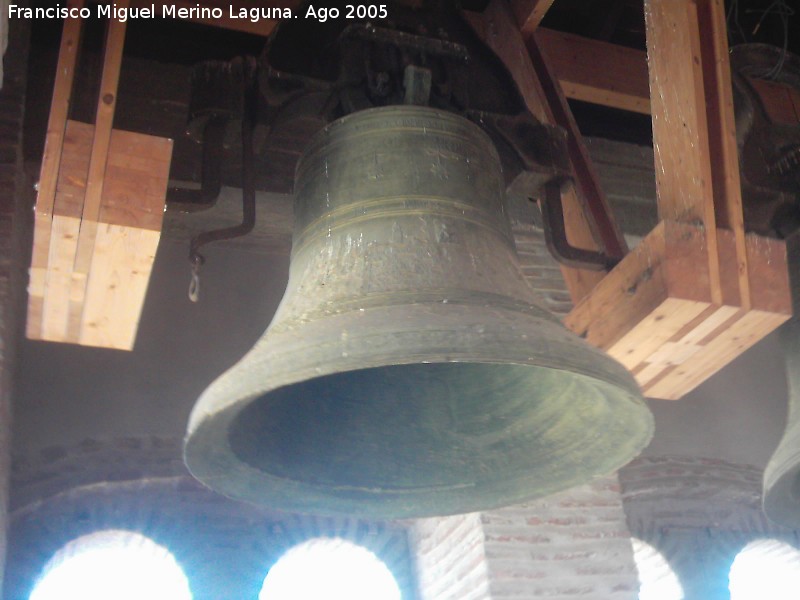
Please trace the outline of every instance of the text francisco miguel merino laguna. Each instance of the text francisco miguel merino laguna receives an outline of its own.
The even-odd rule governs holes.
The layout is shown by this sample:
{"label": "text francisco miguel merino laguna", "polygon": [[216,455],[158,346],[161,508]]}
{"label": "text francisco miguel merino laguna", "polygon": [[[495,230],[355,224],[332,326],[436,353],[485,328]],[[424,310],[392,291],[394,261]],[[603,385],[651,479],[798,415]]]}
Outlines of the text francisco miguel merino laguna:
{"label": "text francisco miguel merino laguna", "polygon": [[[262,7],[250,8],[227,6],[228,11],[221,7],[203,7],[198,4],[194,7],[178,7],[174,5],[158,3],[145,7],[119,7],[115,4],[96,4],[93,11],[90,7],[73,7],[57,5],[48,7],[29,8],[12,4],[8,6],[8,18],[42,19],[89,18],[93,16],[100,18],[112,18],[123,22],[129,19],[144,19],[166,17],[189,19],[219,19],[225,17],[233,19],[246,19],[254,23],[264,19],[283,19],[296,17],[322,20],[340,15],[330,15],[330,9],[314,8],[312,4],[304,14],[293,15],[291,8],[280,8]],[[371,13],[375,11],[375,16],[386,16],[385,4],[379,7],[374,5],[366,6],[349,7],[347,8]]]}

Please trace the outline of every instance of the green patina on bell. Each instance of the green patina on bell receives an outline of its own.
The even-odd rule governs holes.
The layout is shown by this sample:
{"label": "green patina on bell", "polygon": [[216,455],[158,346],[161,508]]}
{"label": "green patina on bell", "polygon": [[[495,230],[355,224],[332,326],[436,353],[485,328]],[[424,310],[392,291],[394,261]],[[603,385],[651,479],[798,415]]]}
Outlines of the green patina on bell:
{"label": "green patina on bell", "polygon": [[334,122],[316,136],[300,160],[296,174],[295,227],[288,287],[271,325],[249,353],[205,391],[192,411],[185,448],[186,463],[196,478],[225,495],[287,511],[392,518],[453,514],[507,505],[562,490],[616,470],[639,453],[652,436],[652,418],[631,375],[621,366],[568,331],[536,301],[521,272],[504,206],[500,162],[490,139],[479,127],[456,115],[428,108],[407,106],[365,110]]}

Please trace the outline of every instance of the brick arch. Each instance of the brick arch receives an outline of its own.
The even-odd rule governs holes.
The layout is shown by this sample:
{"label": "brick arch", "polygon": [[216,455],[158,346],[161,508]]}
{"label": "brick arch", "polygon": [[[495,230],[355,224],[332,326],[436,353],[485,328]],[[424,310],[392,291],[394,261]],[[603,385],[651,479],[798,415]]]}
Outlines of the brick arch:
{"label": "brick arch", "polygon": [[624,507],[631,534],[650,544],[662,553],[679,578],[688,598],[728,598],[728,573],[735,556],[749,542],[762,536],[797,543],[800,533],[773,524],[765,516],[761,507],[762,470],[756,467],[697,457],[662,456],[637,458],[619,472]]}
{"label": "brick arch", "polygon": [[370,549],[390,567],[406,598],[413,598],[414,581],[404,524],[367,522],[356,519],[337,519],[281,514],[230,500],[208,490],[186,475],[117,482],[98,482],[59,493],[12,512],[6,588],[6,598],[27,598],[42,568],[58,549],[76,537],[104,529],[124,529],[139,532],[171,551],[189,579],[195,600],[256,598],[268,569],[289,547],[310,537],[325,535],[344,537]]}
{"label": "brick arch", "polygon": [[[92,579],[100,575],[103,586],[112,583],[119,586],[158,585],[162,588],[162,595],[168,590],[179,598],[191,598],[188,580],[184,572],[169,549],[157,543],[150,538],[135,531],[116,529],[105,529],[75,538],[60,548],[44,567],[42,580],[37,582],[34,588],[38,598],[45,590],[48,597],[53,597],[54,592],[61,598],[65,592],[63,588],[65,571],[61,570],[75,559],[79,561],[78,570],[84,569],[83,574],[86,575],[86,563],[78,559],[87,553],[106,552],[110,550],[116,553],[117,559],[123,560],[122,568],[109,564],[109,571],[99,575],[96,568],[92,568],[88,574]],[[146,564],[148,568],[157,568],[161,577],[154,579],[140,569]],[[138,559],[148,562],[138,564],[134,570],[130,569],[129,561]],[[70,575],[74,583],[76,573],[74,567]],[[170,576],[167,582],[162,578],[166,575]],[[116,581],[116,577],[121,577],[123,581]]]}

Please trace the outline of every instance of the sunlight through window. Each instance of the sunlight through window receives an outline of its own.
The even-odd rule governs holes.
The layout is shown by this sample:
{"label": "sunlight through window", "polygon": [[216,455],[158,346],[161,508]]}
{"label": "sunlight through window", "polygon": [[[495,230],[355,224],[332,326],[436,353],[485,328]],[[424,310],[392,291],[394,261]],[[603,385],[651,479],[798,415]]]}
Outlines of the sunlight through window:
{"label": "sunlight through window", "polygon": [[397,582],[385,564],[369,550],[341,539],[318,538],[294,547],[281,557],[268,573],[259,596],[259,600],[310,600],[323,598],[357,600],[400,600],[401,595]]}
{"label": "sunlight through window", "polygon": [[119,530],[107,530],[77,538],[59,550],[47,564],[29,600],[62,600],[69,599],[94,600],[192,600],[187,578],[171,553],[165,548],[137,533]]}
{"label": "sunlight through window", "polygon": [[800,550],[784,542],[772,539],[760,539],[747,544],[734,560],[729,573],[729,588],[732,600],[759,600],[768,598],[772,600],[796,600],[800,591]]}
{"label": "sunlight through window", "polygon": [[636,538],[632,538],[633,553],[638,572],[640,584],[639,600],[684,600],[684,593],[678,578],[663,555],[651,545]]}

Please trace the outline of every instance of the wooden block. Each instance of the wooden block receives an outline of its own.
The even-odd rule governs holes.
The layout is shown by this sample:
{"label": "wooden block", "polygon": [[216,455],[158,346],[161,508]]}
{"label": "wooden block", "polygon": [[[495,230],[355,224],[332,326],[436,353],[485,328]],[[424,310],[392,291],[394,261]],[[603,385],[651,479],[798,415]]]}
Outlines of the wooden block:
{"label": "wooden block", "polygon": [[79,344],[129,350],[133,348],[140,315],[146,293],[160,235],[159,231],[102,223],[98,228],[95,247],[83,310]]}
{"label": "wooden block", "polygon": [[[103,179],[103,196],[99,212],[100,222],[81,222],[83,199],[87,184],[94,126],[69,120],[64,139],[64,150],[57,188],[47,269],[31,269],[29,321],[39,321],[28,332],[32,338],[124,349],[132,348],[144,297],[161,229],[172,148],[171,140],[116,130],[112,131],[109,147],[108,164]],[[80,230],[85,228],[98,245],[94,247],[88,273],[76,272],[74,267]]]}
{"label": "wooden block", "polygon": [[618,360],[632,372],[648,397],[677,400],[791,317],[791,306],[785,245],[783,241],[749,235],[745,236],[749,281],[753,292],[749,309],[741,305],[735,235],[732,231],[718,230],[720,271],[725,304],[714,303],[706,255],[706,232],[702,227],[663,220],[564,320],[568,327]]}
{"label": "wooden block", "polygon": [[[685,301],[703,308],[711,304],[711,297],[707,263],[697,260],[697,252],[704,252],[705,238],[702,228],[669,221],[663,221],[595,287],[590,295],[578,304],[564,321],[567,326],[596,346],[608,350],[630,332],[639,323],[650,316],[656,323],[669,318],[663,311],[656,313],[657,309],[669,298]],[[680,309],[683,319],[698,310]],[[666,306],[670,310],[678,306]]]}
{"label": "wooden block", "polygon": [[[607,349],[608,354],[619,361],[630,370],[634,371],[643,364],[653,362],[652,356],[663,351],[664,346],[680,331],[684,329],[687,324],[692,322],[709,307],[709,303],[690,301],[668,297],[642,320],[629,330],[627,334]],[[661,357],[656,363],[666,366],[673,364],[672,360]]]}

